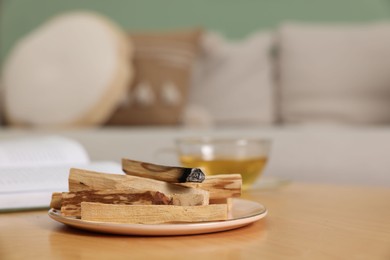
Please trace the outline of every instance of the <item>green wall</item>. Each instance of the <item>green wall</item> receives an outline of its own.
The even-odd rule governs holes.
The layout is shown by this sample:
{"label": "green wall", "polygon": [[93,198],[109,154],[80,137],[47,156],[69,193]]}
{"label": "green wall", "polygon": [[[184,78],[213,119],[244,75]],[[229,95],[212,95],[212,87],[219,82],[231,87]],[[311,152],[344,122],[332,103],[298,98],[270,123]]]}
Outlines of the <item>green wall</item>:
{"label": "green wall", "polygon": [[64,11],[81,9],[98,11],[110,17],[125,28],[130,30],[149,29],[161,29],[194,26],[198,25],[217,30],[232,38],[242,37],[257,29],[272,28],[286,20],[325,22],[356,22],[390,19],[390,0],[3,0],[1,8],[0,25],[0,56],[1,62],[15,41],[43,22],[51,16]]}

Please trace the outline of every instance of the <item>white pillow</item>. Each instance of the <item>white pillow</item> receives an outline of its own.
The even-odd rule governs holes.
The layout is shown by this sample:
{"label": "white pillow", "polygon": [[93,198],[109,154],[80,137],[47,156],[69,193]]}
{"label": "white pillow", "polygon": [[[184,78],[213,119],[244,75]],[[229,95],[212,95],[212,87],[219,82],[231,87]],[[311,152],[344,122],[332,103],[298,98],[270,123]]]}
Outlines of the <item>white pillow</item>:
{"label": "white pillow", "polygon": [[14,46],[4,64],[2,74],[2,87],[4,92],[5,120],[12,125],[33,126],[38,127],[81,126],[99,125],[105,122],[126,94],[128,85],[133,75],[130,60],[132,50],[124,31],[104,16],[91,12],[69,12],[53,17],[25,36]]}
{"label": "white pillow", "polygon": [[[272,37],[270,33],[256,33],[241,41],[231,42],[215,32],[206,32],[202,40],[202,53],[194,70],[192,85],[190,89],[189,102],[188,109],[193,112],[184,114],[191,115],[195,118],[185,118],[184,123],[194,121],[205,124],[227,125],[250,124],[270,124],[274,121],[272,71],[270,55],[270,50],[272,43]],[[196,117],[194,111],[199,111],[198,116],[206,117],[203,121]]]}
{"label": "white pillow", "polygon": [[281,117],[282,121],[286,123],[354,125],[359,124],[381,124],[390,123],[390,24],[382,23],[359,25],[314,25],[289,23],[282,26],[279,33],[279,42]]}

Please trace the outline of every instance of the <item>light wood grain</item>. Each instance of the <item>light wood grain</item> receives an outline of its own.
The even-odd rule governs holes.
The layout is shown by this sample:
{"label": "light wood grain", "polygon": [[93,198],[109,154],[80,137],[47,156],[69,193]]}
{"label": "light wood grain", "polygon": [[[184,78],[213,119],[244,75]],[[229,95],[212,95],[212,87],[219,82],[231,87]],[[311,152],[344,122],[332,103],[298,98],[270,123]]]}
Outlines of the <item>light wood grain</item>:
{"label": "light wood grain", "polygon": [[104,222],[107,223],[119,223],[142,224],[184,223],[214,221],[227,220],[227,204],[221,204],[197,206],[156,205],[118,205],[97,203],[85,202],[81,202],[81,220]]}
{"label": "light wood grain", "polygon": [[69,228],[50,219],[45,211],[6,213],[0,214],[0,259],[130,259],[162,259],[199,259],[338,259],[390,259],[390,188],[355,187],[294,183],[279,188],[244,192],[242,197],[262,203],[268,208],[269,213],[267,217],[249,226],[231,231],[203,235],[167,237],[139,237],[106,235]]}

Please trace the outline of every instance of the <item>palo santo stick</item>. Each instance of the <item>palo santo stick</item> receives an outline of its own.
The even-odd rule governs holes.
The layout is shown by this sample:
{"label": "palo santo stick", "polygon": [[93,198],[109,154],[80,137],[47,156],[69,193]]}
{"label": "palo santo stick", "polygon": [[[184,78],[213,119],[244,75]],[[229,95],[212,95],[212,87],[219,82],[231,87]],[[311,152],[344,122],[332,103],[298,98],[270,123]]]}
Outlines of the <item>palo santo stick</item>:
{"label": "palo santo stick", "polygon": [[206,176],[205,182],[199,183],[180,183],[179,185],[187,187],[202,189],[208,191],[210,196],[210,200],[219,199],[223,199],[231,197],[238,197],[241,195],[242,179],[241,174],[222,174],[218,175]]}
{"label": "palo santo stick", "polygon": [[52,194],[52,198],[50,204],[50,208],[59,209],[61,209],[62,203],[62,193],[60,192],[55,192]]}
{"label": "palo santo stick", "polygon": [[[209,200],[209,194],[207,191],[190,187],[185,187],[156,180],[127,175],[111,174],[107,174],[91,171],[72,168],[69,175],[69,191],[98,190],[110,189],[113,190],[126,190],[134,192],[157,191],[167,195],[172,195],[174,200],[179,200],[176,205],[190,206],[201,205],[207,205]],[[181,194],[184,196],[175,196],[175,194]]]}
{"label": "palo santo stick", "polygon": [[221,204],[198,206],[184,206],[162,205],[119,205],[95,203],[85,202],[81,202],[81,220],[118,223],[154,224],[188,222],[218,221],[227,219],[227,205]]}
{"label": "palo santo stick", "polygon": [[183,200],[185,205],[192,204],[186,202],[193,199],[193,195],[185,194],[179,194],[165,195],[162,193],[149,191],[141,193],[137,192],[114,190],[84,190],[86,191],[70,192],[57,192],[53,193],[50,207],[61,211],[64,216],[80,216],[80,208],[81,202],[95,202],[109,204],[139,205],[173,205],[182,206]]}
{"label": "palo santo stick", "polygon": [[231,214],[233,209],[233,198],[225,198],[221,199],[210,199],[209,203],[210,205],[215,204],[225,204],[227,205],[228,213],[229,214]]}
{"label": "palo santo stick", "polygon": [[78,217],[81,216],[81,202],[95,202],[109,204],[134,205],[173,205],[173,201],[172,197],[167,196],[162,193],[158,192],[149,191],[141,193],[135,193],[126,191],[110,190],[101,190],[99,191],[88,191],[70,192],[66,192],[62,193],[61,214],[65,216],[74,216]]}
{"label": "palo santo stick", "polygon": [[122,168],[125,173],[129,175],[137,176],[141,177],[154,179],[171,183],[179,183],[194,182],[199,183],[203,182],[205,178],[205,174],[198,168],[191,168],[179,167],[165,166],[143,162],[127,159],[122,159]]}

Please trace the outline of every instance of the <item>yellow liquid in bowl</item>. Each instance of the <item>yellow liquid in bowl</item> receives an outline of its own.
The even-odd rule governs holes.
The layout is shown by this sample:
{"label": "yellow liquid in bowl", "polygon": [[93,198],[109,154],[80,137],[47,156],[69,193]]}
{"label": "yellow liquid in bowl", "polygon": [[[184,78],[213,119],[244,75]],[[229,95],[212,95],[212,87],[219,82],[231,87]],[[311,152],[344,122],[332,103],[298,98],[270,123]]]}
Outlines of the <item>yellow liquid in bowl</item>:
{"label": "yellow liquid in bowl", "polygon": [[194,168],[201,168],[206,175],[225,174],[229,174],[238,173],[242,175],[243,185],[242,189],[245,189],[252,185],[261,174],[265,166],[267,161],[267,157],[256,157],[239,159],[235,158],[216,158],[212,160],[205,160],[200,157],[186,155],[184,156],[180,156],[180,160],[181,164],[185,167]]}

